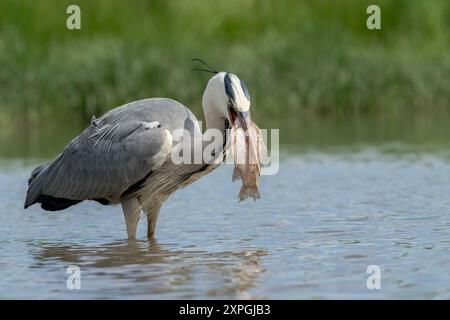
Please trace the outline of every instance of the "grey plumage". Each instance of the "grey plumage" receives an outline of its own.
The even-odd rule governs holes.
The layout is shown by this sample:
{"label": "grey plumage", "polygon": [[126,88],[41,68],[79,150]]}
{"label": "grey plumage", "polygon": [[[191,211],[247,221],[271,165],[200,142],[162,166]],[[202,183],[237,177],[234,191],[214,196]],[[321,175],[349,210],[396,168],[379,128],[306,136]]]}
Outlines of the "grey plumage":
{"label": "grey plumage", "polygon": [[[102,198],[116,203],[126,190],[163,164],[159,159],[155,159],[164,143],[166,134],[165,130],[172,131],[178,128],[185,128],[190,131],[195,130],[195,126],[190,124],[197,121],[194,115],[183,105],[173,100],[164,98],[153,98],[130,103],[114,109],[97,119],[93,119],[90,126],[83,131],[79,136],[72,140],[60,155],[52,162],[35,170],[32,175],[25,203],[25,207],[32,205],[41,195],[74,200],[97,199]],[[158,155],[167,159],[168,153]],[[152,123],[156,126],[145,125]]]}
{"label": "grey plumage", "polygon": [[[225,158],[229,141],[226,130],[235,121],[245,122],[249,118],[250,98],[246,87],[236,75],[225,72],[218,72],[209,80],[203,95],[202,104],[207,128],[224,137],[224,141],[214,138],[215,144],[212,149],[207,134],[203,135],[198,121],[189,109],[177,101],[165,98],[154,98],[137,101],[113,109],[99,118],[92,117],[90,124],[79,136],[72,140],[56,159],[33,170],[30,178],[24,208],[39,202],[44,210],[62,210],[85,200],[94,200],[104,204],[121,203],[125,219],[128,237],[135,238],[139,218],[142,211],[147,215],[148,226],[147,233],[149,239],[153,237],[160,209],[164,201],[175,191],[190,184],[217,167]],[[182,154],[182,162],[174,161],[171,155],[190,151],[190,159],[186,159],[188,153]],[[195,159],[199,149],[202,153],[201,159]],[[206,152],[211,152],[212,162],[209,156],[203,157]],[[178,130],[184,130],[181,141]]]}

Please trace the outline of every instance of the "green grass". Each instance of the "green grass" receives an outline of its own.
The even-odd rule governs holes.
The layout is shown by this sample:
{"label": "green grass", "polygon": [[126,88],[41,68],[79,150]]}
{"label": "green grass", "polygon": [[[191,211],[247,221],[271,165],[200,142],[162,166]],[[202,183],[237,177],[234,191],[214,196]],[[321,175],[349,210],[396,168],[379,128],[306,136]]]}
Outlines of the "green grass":
{"label": "green grass", "polygon": [[[190,58],[202,58],[218,68],[236,73],[246,81],[250,91],[257,120],[262,119],[331,114],[358,115],[368,113],[398,114],[402,112],[426,113],[450,110],[450,2],[446,0],[346,0],[270,1],[260,0],[186,1],[182,0],[162,1],[75,1],[71,0],[37,1],[1,0],[0,8],[0,125],[4,125],[10,117],[16,115],[37,123],[48,116],[73,115],[83,120],[126,102],[153,96],[166,96],[182,101],[200,115],[201,96],[209,74],[192,72]],[[82,13],[82,31],[68,31],[65,26],[67,5],[79,3]],[[377,3],[382,9],[382,31],[370,31],[365,27],[367,5]]]}

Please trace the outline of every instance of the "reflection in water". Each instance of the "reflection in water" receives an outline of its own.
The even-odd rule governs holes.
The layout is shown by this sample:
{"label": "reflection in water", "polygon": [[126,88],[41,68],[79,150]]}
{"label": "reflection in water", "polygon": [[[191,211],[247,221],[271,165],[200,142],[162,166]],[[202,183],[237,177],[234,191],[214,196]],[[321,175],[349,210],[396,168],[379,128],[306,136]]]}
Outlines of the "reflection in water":
{"label": "reflection in water", "polygon": [[[36,163],[23,164],[22,160],[0,161],[0,221],[0,298],[29,299],[107,299],[122,298],[145,299],[267,298],[274,299],[347,298],[370,299],[377,298],[450,299],[450,251],[449,240],[450,212],[450,152],[446,149],[428,153],[389,144],[378,148],[366,148],[359,151],[344,148],[331,152],[314,151],[283,156],[279,174],[263,179],[261,189],[264,196],[259,202],[244,203],[232,202],[240,186],[231,184],[232,168],[222,167],[174,196],[163,210],[158,236],[161,242],[116,241],[125,234],[122,214],[117,210],[90,203],[83,203],[67,211],[47,213],[35,206],[24,212],[23,199],[29,173]],[[367,290],[367,265],[379,265],[382,271],[382,290]],[[81,290],[68,290],[66,269],[71,263],[81,267]],[[138,239],[146,237],[144,227]]]}
{"label": "reflection in water", "polygon": [[[259,275],[265,271],[260,259],[267,254],[265,250],[248,250],[228,252],[214,252],[196,251],[194,247],[181,251],[177,245],[160,244],[155,241],[120,241],[96,246],[84,246],[76,244],[42,243],[30,245],[30,250],[36,261],[32,267],[41,269],[60,268],[61,262],[67,265],[74,264],[80,266],[83,273],[87,290],[90,286],[89,282],[93,283],[97,281],[104,283],[109,281],[105,277],[109,277],[112,282],[121,284],[118,293],[118,297],[122,296],[127,289],[133,288],[133,294],[136,294],[136,285],[140,283],[141,295],[157,295],[160,299],[164,293],[184,292],[186,298],[191,297],[190,290],[197,292],[200,286],[209,297],[220,296],[228,296],[238,298],[257,298],[246,292],[253,287]],[[102,289],[94,286],[95,290]]]}

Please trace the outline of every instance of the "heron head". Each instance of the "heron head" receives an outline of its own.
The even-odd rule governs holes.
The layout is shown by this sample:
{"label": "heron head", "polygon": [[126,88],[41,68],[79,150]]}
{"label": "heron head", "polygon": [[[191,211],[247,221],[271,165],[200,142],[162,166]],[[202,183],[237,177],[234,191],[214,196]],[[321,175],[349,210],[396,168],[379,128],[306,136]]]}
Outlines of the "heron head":
{"label": "heron head", "polygon": [[250,97],[247,89],[243,81],[233,74],[228,72],[219,72],[211,78],[208,83],[204,93],[202,102],[205,116],[208,126],[213,126],[216,128],[221,128],[226,129],[232,126],[235,121],[240,121],[245,130],[249,124],[250,118]]}

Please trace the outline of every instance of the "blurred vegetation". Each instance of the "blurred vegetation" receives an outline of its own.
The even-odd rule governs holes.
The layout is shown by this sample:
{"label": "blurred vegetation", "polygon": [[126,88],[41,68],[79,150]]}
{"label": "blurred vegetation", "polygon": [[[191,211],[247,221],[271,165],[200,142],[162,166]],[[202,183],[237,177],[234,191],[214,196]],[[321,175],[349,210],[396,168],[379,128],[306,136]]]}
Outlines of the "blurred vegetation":
{"label": "blurred vegetation", "polygon": [[[379,114],[392,115],[450,112],[450,1],[444,0],[300,0],[284,1],[254,0],[174,0],[168,1],[76,0],[0,0],[0,124],[3,128],[18,119],[39,128],[42,119],[86,122],[91,116],[130,101],[157,96],[167,96],[178,100],[190,107],[201,118],[201,97],[209,74],[189,70],[193,65],[190,58],[201,58],[220,69],[236,73],[247,83],[253,100],[254,117],[257,121],[314,116]],[[71,31],[66,28],[66,9],[69,4],[78,4],[81,8],[82,30]],[[381,6],[382,30],[367,30],[366,25],[366,9],[371,3]]]}

